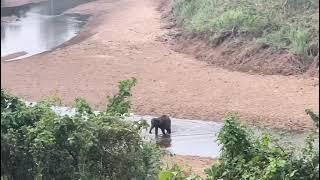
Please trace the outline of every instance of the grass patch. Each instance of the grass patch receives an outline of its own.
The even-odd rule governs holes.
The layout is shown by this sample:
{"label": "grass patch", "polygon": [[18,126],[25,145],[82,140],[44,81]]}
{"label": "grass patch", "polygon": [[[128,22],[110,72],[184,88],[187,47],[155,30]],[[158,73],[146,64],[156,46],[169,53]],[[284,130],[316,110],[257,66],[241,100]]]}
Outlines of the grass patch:
{"label": "grass patch", "polygon": [[317,55],[319,51],[319,45],[318,41],[319,37],[319,1],[315,0],[258,0],[254,1],[250,0],[173,0],[173,11],[178,23],[182,25],[187,31],[201,35],[205,34],[209,41],[216,39],[213,37],[226,32],[231,32],[235,35],[239,35],[251,37],[251,41],[262,42],[273,46],[277,48],[283,48],[288,50],[295,54],[301,55],[307,57],[313,57]]}

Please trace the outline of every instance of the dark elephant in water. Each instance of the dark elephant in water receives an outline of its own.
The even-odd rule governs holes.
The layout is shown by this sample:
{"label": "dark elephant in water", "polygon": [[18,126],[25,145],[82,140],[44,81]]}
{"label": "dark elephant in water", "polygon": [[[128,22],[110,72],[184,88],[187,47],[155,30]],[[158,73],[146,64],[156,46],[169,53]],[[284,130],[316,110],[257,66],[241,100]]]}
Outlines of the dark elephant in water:
{"label": "dark elephant in water", "polygon": [[151,132],[154,127],[155,129],[155,135],[158,136],[158,129],[159,127],[164,135],[166,134],[165,131],[166,130],[168,134],[171,134],[171,119],[166,115],[162,115],[161,117],[157,118],[155,118],[151,119],[151,127],[149,131],[150,135],[152,132]]}

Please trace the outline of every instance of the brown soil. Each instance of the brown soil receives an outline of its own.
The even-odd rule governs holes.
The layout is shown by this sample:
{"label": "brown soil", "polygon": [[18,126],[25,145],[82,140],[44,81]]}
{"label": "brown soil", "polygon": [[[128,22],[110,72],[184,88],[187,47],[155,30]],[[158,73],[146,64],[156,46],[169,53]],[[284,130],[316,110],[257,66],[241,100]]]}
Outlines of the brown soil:
{"label": "brown soil", "polygon": [[163,162],[170,167],[171,167],[175,164],[177,164],[181,167],[187,172],[191,169],[192,171],[193,172],[202,177],[205,178],[206,176],[204,172],[205,169],[211,167],[216,161],[216,160],[208,158],[204,158],[195,156],[184,156],[176,155],[174,156],[168,156],[164,157]]}
{"label": "brown soil", "polygon": [[97,109],[101,109],[105,106],[106,96],[117,92],[117,81],[132,77],[136,77],[139,81],[133,92],[133,112],[140,114],[148,114],[155,115],[166,114],[179,118],[202,119],[221,121],[226,112],[238,112],[243,121],[262,126],[300,130],[312,128],[312,121],[304,112],[304,108],[311,108],[318,111],[319,105],[319,79],[300,76],[260,75],[254,75],[226,70],[221,68],[209,66],[205,62],[201,62],[188,55],[176,52],[170,49],[172,46],[158,40],[169,31],[161,27],[161,14],[156,8],[159,3],[149,0],[98,0],[78,7],[66,13],[81,13],[93,15],[86,29],[82,32],[81,36],[85,37],[81,42],[57,49],[52,52],[41,54],[18,61],[6,62],[1,61],[1,86],[16,95],[32,101],[36,101],[45,97],[55,95],[61,97],[66,105],[70,105],[76,97],[83,97]]}
{"label": "brown soil", "polygon": [[[303,64],[298,56],[289,53],[285,51],[280,52],[255,44],[251,44],[240,38],[229,38],[217,47],[212,47],[207,43],[203,40],[186,34],[175,39],[176,44],[177,44],[175,49],[176,51],[192,55],[196,58],[200,60],[204,61],[210,64],[219,66],[227,69],[251,73],[256,73],[268,75],[280,74],[283,75],[292,75],[304,73],[307,70],[308,66]],[[189,43],[191,42],[197,42],[195,43]]]}
{"label": "brown soil", "polygon": [[178,52],[185,53],[191,55],[197,59],[208,63],[209,64],[232,70],[240,71],[255,74],[276,75],[274,74],[291,75],[301,74],[307,72],[306,75],[317,77],[319,71],[317,68],[319,64],[315,67],[308,63],[304,63],[302,58],[285,50],[277,50],[265,44],[258,45],[252,41],[250,35],[239,35],[233,32],[226,32],[219,35],[210,43],[207,39],[206,35],[196,35],[191,33],[185,32],[175,20],[172,13],[171,0],[162,0],[158,8],[162,13],[162,19],[166,25],[162,27],[169,29],[167,34],[161,38],[164,41],[169,42],[174,45],[174,50]]}

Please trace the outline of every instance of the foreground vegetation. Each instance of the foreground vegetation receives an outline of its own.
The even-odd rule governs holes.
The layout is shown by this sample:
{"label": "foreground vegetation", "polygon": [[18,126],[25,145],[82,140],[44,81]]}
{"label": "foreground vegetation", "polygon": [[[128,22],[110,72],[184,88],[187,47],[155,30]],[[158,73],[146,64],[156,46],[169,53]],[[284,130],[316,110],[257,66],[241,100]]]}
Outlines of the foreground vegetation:
{"label": "foreground vegetation", "polygon": [[[207,175],[206,179],[213,180],[254,180],[258,179],[263,180],[315,180],[319,179],[319,149],[316,148],[315,139],[319,140],[318,131],[311,132],[306,141],[305,147],[300,148],[287,146],[283,144],[278,144],[268,135],[264,135],[260,137],[253,136],[251,131],[246,127],[240,124],[236,116],[232,115],[228,115],[225,119],[225,124],[218,136],[218,141],[222,146],[220,159],[211,168],[204,170]],[[182,171],[179,166],[168,167],[165,171],[160,172],[161,177],[160,180],[178,180],[182,179],[195,180],[200,180],[201,178],[190,171]],[[319,116],[315,114],[310,110],[306,110],[314,122],[318,130],[319,127]]]}
{"label": "foreground vegetation", "polygon": [[[140,131],[148,126],[145,121],[132,122],[124,119],[130,108],[129,98],[131,89],[136,83],[135,79],[120,81],[118,94],[109,99],[106,110],[96,115],[85,100],[79,98],[75,100],[76,115],[72,116],[59,116],[51,108],[58,101],[48,100],[39,103],[34,106],[28,106],[16,97],[12,96],[1,90],[1,176],[7,179],[42,179],[46,180],[105,179],[117,180],[124,179],[150,180],[154,179],[165,180],[197,180],[202,178],[190,171],[184,171],[178,166],[168,167],[161,163],[163,152],[154,144],[141,138]],[[311,135],[306,141],[306,145],[298,155],[297,150],[275,143],[270,136],[256,137],[244,126],[239,123],[236,116],[228,115],[225,119],[225,124],[218,136],[219,143],[222,145],[221,156],[218,163],[206,170],[207,178],[212,180],[219,179],[261,179],[270,180],[275,179],[279,180],[300,179],[319,179],[319,152],[313,144],[315,137]],[[305,111],[314,121],[317,128],[319,128],[319,117],[310,110]]]}
{"label": "foreground vegetation", "polygon": [[317,0],[229,0],[173,0],[173,6],[174,14],[177,20],[187,31],[204,36],[210,41],[215,44],[221,43],[221,37],[225,37],[226,34],[236,36],[242,36],[258,43],[263,43],[271,45],[273,47],[286,49],[296,54],[303,56],[305,60],[313,60],[319,53],[319,1]]}
{"label": "foreground vegetation", "polygon": [[[319,153],[314,144],[316,132],[313,132],[306,140],[306,145],[302,149],[294,148],[289,148],[289,146],[281,145],[272,140],[269,135],[265,135],[260,138],[252,136],[249,130],[238,122],[236,116],[230,115],[225,120],[225,125],[219,134],[218,139],[222,147],[222,153],[218,164],[213,165],[211,169],[207,169],[208,179],[261,179],[270,180],[275,179],[280,180],[295,179],[319,179]],[[319,123],[319,116],[313,116],[315,122]]]}
{"label": "foreground vegetation", "polygon": [[135,79],[120,82],[118,94],[110,99],[105,111],[96,115],[89,106],[82,98],[75,101],[76,114],[72,117],[68,116],[60,116],[54,113],[50,107],[55,104],[54,101],[47,101],[41,102],[32,107],[26,105],[16,97],[8,95],[5,91],[1,90],[1,175],[13,180],[22,179],[39,179],[48,180],[52,179],[59,180],[84,179],[155,179],[160,168],[161,150],[154,144],[144,141],[140,135],[140,131],[145,127],[146,123],[142,121],[138,122],[132,122],[124,119],[125,115],[129,111],[130,103],[128,99],[131,95],[130,91],[135,83]]}

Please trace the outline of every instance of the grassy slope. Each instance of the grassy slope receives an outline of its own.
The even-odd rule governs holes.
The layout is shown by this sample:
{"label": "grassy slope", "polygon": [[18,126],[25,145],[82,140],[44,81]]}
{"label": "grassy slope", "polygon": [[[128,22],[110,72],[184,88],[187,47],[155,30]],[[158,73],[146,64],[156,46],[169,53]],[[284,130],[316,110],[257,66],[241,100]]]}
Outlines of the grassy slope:
{"label": "grassy slope", "polygon": [[227,0],[173,0],[173,11],[178,23],[182,25],[186,31],[200,35],[205,37],[208,41],[214,45],[221,43],[221,37],[227,33],[238,36],[243,37],[247,40],[260,44],[267,44],[276,50],[284,49],[303,58],[304,64],[310,65],[316,58],[319,53],[319,0]]}

